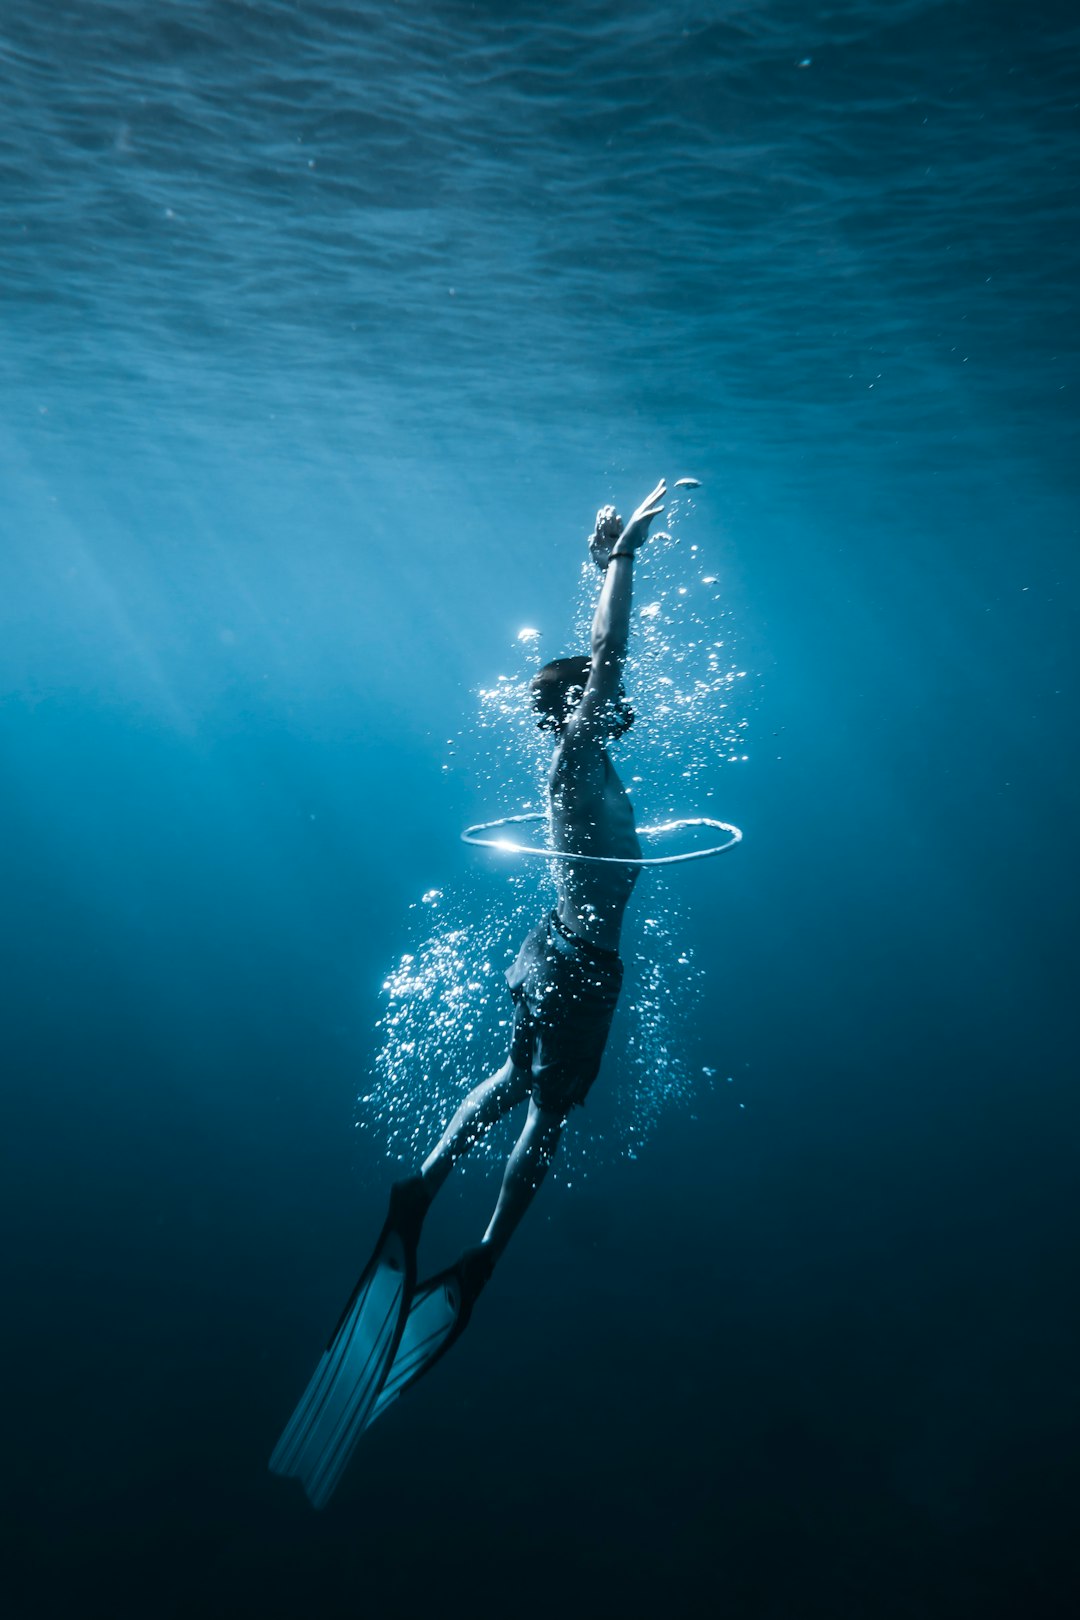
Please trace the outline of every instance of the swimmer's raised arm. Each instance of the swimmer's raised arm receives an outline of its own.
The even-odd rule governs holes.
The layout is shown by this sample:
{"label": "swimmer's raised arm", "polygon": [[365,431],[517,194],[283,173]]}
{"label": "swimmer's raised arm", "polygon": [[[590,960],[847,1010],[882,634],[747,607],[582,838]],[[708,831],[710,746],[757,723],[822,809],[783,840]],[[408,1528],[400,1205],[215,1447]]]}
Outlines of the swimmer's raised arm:
{"label": "swimmer's raised arm", "polygon": [[[662,501],[667,491],[663,478],[648,497],[641,503],[610,545],[604,581],[592,624],[591,637],[591,669],[583,698],[574,713],[568,731],[590,731],[600,723],[604,706],[617,696],[628,647],[632,590],[633,558],[647,540],[651,520],[663,510]],[[589,548],[595,556],[595,534]]]}

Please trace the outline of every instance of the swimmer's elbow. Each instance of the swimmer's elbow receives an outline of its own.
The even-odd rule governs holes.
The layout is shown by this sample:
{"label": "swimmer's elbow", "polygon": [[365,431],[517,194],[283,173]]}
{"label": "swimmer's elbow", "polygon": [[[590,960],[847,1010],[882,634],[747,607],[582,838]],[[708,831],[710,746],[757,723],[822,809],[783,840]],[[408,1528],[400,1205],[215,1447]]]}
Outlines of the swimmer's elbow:
{"label": "swimmer's elbow", "polygon": [[621,668],[626,658],[628,646],[628,637],[607,632],[593,636],[591,650],[593,666],[598,668],[613,665]]}

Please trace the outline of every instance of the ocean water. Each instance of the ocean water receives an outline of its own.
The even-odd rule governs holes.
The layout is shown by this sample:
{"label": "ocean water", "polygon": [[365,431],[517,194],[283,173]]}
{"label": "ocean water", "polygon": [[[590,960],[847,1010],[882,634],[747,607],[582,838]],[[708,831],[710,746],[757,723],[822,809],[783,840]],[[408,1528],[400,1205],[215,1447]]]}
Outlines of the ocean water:
{"label": "ocean water", "polygon": [[[926,0],[370,4],[363,0],[25,0],[0,14],[0,771],[4,1457],[0,1605],[14,1619],[473,1615],[920,1619],[1071,1614],[1077,1501],[1076,731],[1080,24],[1069,4]],[[601,503],[628,511],[661,475],[700,479],[638,570],[632,691],[639,719],[618,753],[645,814],[717,815],[746,834],[722,859],[643,878],[624,935],[633,980],[587,1110],[454,1353],[372,1430],[323,1515],[265,1463],[377,1232],[390,1182],[501,1043],[499,976],[519,926],[547,905],[546,872],[465,848],[462,826],[536,805],[536,742],[515,699],[534,660],[571,650],[582,635],[584,538]],[[455,1173],[425,1232],[424,1269],[477,1239],[499,1181],[494,1152]],[[400,979],[407,957],[424,968],[423,1000]]]}

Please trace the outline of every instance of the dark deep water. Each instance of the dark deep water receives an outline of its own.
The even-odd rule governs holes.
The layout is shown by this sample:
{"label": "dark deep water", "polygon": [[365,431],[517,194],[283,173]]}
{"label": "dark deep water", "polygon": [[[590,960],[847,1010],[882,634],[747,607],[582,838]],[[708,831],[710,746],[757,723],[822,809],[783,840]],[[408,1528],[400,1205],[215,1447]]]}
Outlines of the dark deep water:
{"label": "dark deep water", "polygon": [[[892,1620],[1074,1614],[1078,1465],[1075,1056],[1078,131],[1080,32],[1073,6],[973,0],[534,4],[30,0],[0,15],[0,748],[5,1126],[0,1167],[6,1396],[0,1604],[11,1617],[702,1616]],[[563,635],[591,514],[609,498],[626,511],[661,473],[703,479],[693,536],[720,578],[741,665],[753,677],[746,761],[716,771],[714,811],[745,827],[741,850],[689,873],[681,897],[707,996],[681,1033],[690,1064],[737,1077],[668,1112],[634,1163],[598,1152],[590,1178],[546,1189],[453,1356],[372,1432],[326,1514],[266,1472],[266,1459],[377,1230],[393,1166],[353,1113],[374,1055],[383,976],[409,944],[409,907],[433,884],[489,902],[501,878],[456,832],[499,808],[483,775],[441,767],[523,624]],[[483,1164],[446,1189],[431,1240],[446,1249],[475,1237],[494,1190]],[[574,1128],[600,1130],[603,1099]]]}

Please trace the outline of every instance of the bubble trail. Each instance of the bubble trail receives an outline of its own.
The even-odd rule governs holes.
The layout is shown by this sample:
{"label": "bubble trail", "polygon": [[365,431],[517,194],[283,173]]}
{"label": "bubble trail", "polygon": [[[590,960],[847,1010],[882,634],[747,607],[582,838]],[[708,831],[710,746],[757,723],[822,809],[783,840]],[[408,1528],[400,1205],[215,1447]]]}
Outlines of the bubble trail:
{"label": "bubble trail", "polygon": [[[379,1050],[358,1102],[357,1127],[394,1161],[414,1167],[431,1148],[468,1090],[505,1060],[512,1010],[503,974],[524,935],[554,903],[553,869],[537,863],[529,870],[502,870],[498,883],[476,870],[456,887],[429,887],[409,911],[409,946],[384,982],[385,1007],[378,1023]],[[752,689],[737,659],[717,565],[705,569],[697,547],[680,546],[679,529],[691,506],[674,499],[666,512],[672,537],[651,543],[641,573],[626,683],[638,720],[617,749],[616,766],[633,797],[638,823],[688,815],[717,794],[721,773],[746,761]],[[689,892],[682,879],[653,869],[642,876],[623,933],[626,981],[598,1086],[614,1099],[609,1107],[591,1098],[586,1114],[612,1120],[603,1142],[588,1128],[567,1132],[556,1171],[565,1183],[612,1156],[637,1157],[667,1107],[686,1105],[703,1079],[689,1068],[680,1031],[695,1027],[704,976],[683,944]],[[587,562],[581,571],[570,646],[543,651],[543,633],[531,625],[517,635],[506,672],[480,691],[477,719],[448,743],[452,766],[480,782],[492,812],[532,811],[545,804],[551,745],[535,727],[528,682],[547,657],[587,645],[597,589],[597,570]],[[496,1130],[473,1153],[505,1155],[506,1135]]]}

